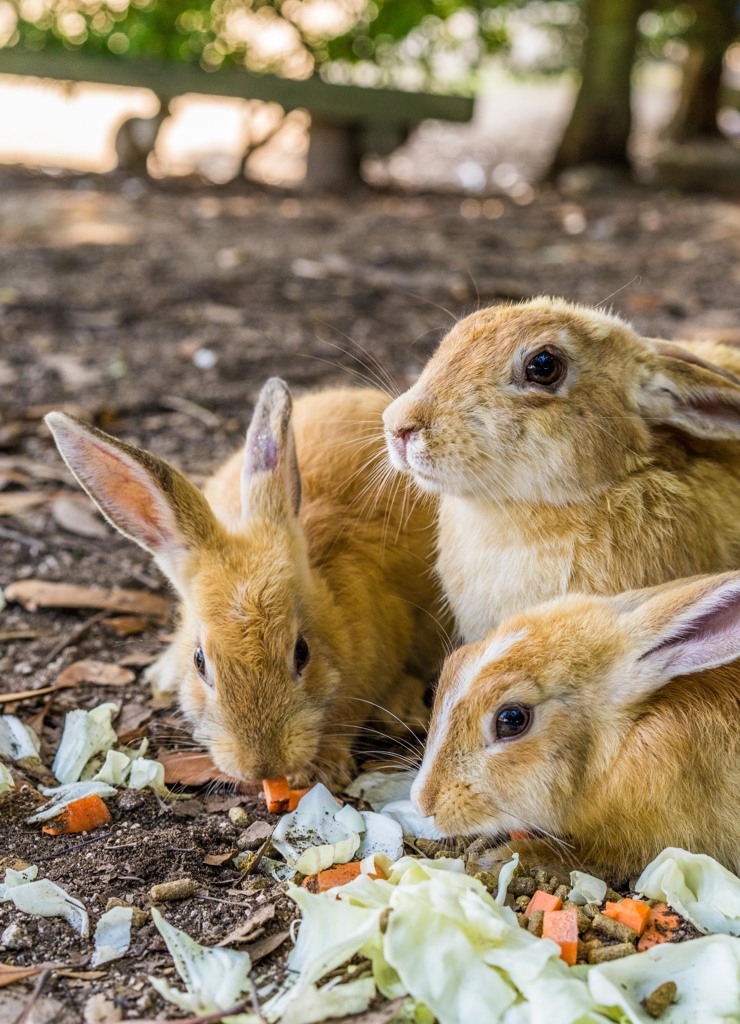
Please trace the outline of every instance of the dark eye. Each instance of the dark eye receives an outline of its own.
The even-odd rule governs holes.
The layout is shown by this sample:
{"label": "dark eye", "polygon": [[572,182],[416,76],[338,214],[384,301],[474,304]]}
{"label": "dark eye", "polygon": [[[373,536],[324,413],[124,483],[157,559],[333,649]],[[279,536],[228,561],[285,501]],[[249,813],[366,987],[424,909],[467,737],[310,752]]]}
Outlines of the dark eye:
{"label": "dark eye", "polygon": [[194,666],[201,677],[205,680],[206,660],[203,651],[201,647],[197,647],[194,654]]}
{"label": "dark eye", "polygon": [[525,374],[528,381],[544,386],[550,386],[561,380],[564,375],[565,364],[562,358],[546,350],[542,350],[532,357],[527,364]]}
{"label": "dark eye", "polygon": [[506,739],[522,735],[529,728],[532,718],[532,712],[530,708],[518,704],[502,707],[497,713],[494,725],[496,739]]}
{"label": "dark eye", "polygon": [[299,636],[296,642],[294,654],[295,666],[295,670],[298,675],[302,672],[309,660],[310,654],[308,643],[303,636]]}

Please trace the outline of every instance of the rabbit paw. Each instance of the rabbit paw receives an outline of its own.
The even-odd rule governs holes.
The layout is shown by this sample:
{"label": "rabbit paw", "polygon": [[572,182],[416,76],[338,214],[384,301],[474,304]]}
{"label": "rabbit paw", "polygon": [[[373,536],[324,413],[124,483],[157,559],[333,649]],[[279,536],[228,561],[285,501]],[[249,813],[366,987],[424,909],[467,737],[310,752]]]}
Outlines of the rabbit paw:
{"label": "rabbit paw", "polygon": [[541,868],[554,874],[562,874],[564,867],[568,872],[574,867],[578,866],[578,857],[570,845],[564,843],[561,849],[555,840],[535,838],[511,840],[477,856],[477,863],[482,870],[491,870],[511,860],[515,853],[519,854],[520,863],[525,869],[534,868]]}

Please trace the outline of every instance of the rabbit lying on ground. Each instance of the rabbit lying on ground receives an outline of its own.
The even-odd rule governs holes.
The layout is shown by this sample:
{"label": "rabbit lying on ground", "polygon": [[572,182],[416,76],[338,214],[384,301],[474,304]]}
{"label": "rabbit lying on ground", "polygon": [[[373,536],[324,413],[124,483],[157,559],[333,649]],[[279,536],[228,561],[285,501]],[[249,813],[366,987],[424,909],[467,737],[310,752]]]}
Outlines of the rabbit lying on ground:
{"label": "rabbit lying on ground", "polygon": [[483,309],[459,322],[442,342],[414,386],[390,405],[383,416],[391,462],[427,491],[441,495],[438,571],[464,641],[479,639],[509,615],[568,591],[611,593],[698,573],[740,567],[740,379],[740,349],[706,342],[678,345],[640,337],[618,317],[544,297],[524,304]]}
{"label": "rabbit lying on ground", "polygon": [[286,775],[297,783],[317,775],[329,784],[347,781],[352,771],[351,745],[369,718],[382,722],[386,733],[401,727],[394,716],[423,728],[429,713],[423,702],[425,683],[433,677],[442,655],[442,631],[436,618],[440,596],[432,574],[435,508],[412,500],[404,487],[377,487],[376,475],[383,450],[381,412],[388,399],[378,390],[334,389],[300,398],[292,417],[290,393],[283,381],[273,378],[262,389],[242,453],[237,453],[209,480],[204,495],[178,471],[154,456],[59,412],[46,417],[62,456],[82,486],[119,530],[151,552],[181,597],[181,621],[175,641],[163,660],[164,670],[179,681],[182,706],[220,769],[242,781]]}
{"label": "rabbit lying on ground", "polygon": [[578,865],[617,878],[641,871],[666,845],[712,855],[734,872],[740,871],[740,818],[737,812],[740,768],[740,571],[717,576],[701,576],[609,597],[576,594],[557,599],[508,620],[483,641],[459,649],[445,662],[435,700],[427,747],[411,796],[421,814],[435,816],[436,825],[448,835],[496,835],[524,829],[542,837],[513,841],[500,848],[500,859],[508,859],[516,849],[529,864],[560,861],[570,869]]}

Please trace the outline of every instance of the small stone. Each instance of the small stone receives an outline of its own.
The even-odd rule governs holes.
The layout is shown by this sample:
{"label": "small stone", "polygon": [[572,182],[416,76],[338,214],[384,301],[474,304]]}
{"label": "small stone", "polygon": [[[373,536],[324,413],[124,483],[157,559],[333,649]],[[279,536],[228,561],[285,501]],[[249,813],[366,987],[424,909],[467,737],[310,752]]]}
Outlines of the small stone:
{"label": "small stone", "polygon": [[110,1000],[102,993],[96,993],[86,1001],[83,1012],[84,1024],[116,1024],[123,1019],[123,1009]]}
{"label": "small stone", "polygon": [[243,832],[239,834],[236,840],[237,847],[241,850],[251,850],[258,849],[271,835],[274,827],[266,821],[256,820]]}
{"label": "small stone", "polygon": [[648,1015],[657,1019],[675,1002],[677,993],[677,987],[675,982],[671,981],[667,981],[660,985],[649,995],[642,1000],[641,1004]]}
{"label": "small stone", "polygon": [[147,798],[142,790],[131,789],[127,789],[120,790],[117,799],[117,805],[119,809],[126,812],[130,812],[136,810],[145,803]]}
{"label": "small stone", "polygon": [[8,950],[19,951],[30,949],[33,944],[32,938],[23,924],[15,922],[6,927],[0,936],[0,945]]}
{"label": "small stone", "polygon": [[628,926],[605,915],[599,913],[592,920],[591,925],[594,931],[600,935],[617,941],[621,943],[635,943],[638,937],[637,932]]}
{"label": "small stone", "polygon": [[196,888],[196,884],[194,880],[189,878],[183,878],[155,885],[150,888],[148,895],[151,900],[157,902],[162,902],[185,899],[193,896]]}
{"label": "small stone", "polygon": [[514,897],[525,896],[532,897],[537,888],[535,879],[526,876],[522,876],[517,878],[513,878],[510,882],[508,888],[508,893]]}
{"label": "small stone", "polygon": [[636,954],[636,950],[634,944],[627,942],[611,945],[591,948],[588,954],[588,960],[589,964],[595,964],[602,963],[622,958],[629,955]]}
{"label": "small stone", "polygon": [[540,910],[534,910],[529,917],[528,927],[528,931],[532,934],[538,937],[542,937],[542,933],[544,918],[544,911]]}
{"label": "small stone", "polygon": [[140,928],[148,921],[148,915],[146,911],[123,900],[116,897],[110,897],[105,906],[106,912],[116,907],[130,908],[132,911],[132,917],[131,921],[132,925],[136,930]]}
{"label": "small stone", "polygon": [[250,824],[250,817],[244,808],[239,805],[229,808],[228,815],[231,822],[236,826],[243,829],[247,829]]}

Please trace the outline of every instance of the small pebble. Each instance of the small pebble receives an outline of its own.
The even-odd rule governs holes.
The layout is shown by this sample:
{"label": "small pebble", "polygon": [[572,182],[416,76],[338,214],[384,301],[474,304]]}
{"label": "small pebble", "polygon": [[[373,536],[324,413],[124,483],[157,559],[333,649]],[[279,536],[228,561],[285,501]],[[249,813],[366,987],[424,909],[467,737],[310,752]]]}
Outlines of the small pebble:
{"label": "small pebble", "polygon": [[657,1019],[675,1002],[677,993],[677,987],[675,982],[671,981],[667,981],[660,985],[649,995],[643,999],[641,1004],[647,1014],[652,1017]]}
{"label": "small pebble", "polygon": [[105,906],[106,912],[115,907],[120,907],[129,908],[133,910],[131,922],[133,927],[137,929],[141,928],[147,922],[148,916],[147,912],[142,909],[116,897],[110,897]]}
{"label": "small pebble", "polygon": [[188,878],[184,878],[166,882],[152,886],[148,893],[149,898],[156,902],[163,902],[184,899],[188,898],[194,895],[196,887],[195,880]]}
{"label": "small pebble", "polygon": [[593,919],[591,925],[594,931],[601,935],[618,941],[622,943],[635,943],[638,937],[637,932],[632,928],[605,915],[599,913]]}
{"label": "small pebble", "polygon": [[602,963],[622,958],[629,955],[636,954],[636,950],[634,944],[627,942],[617,944],[592,948],[588,954],[588,960],[589,964],[595,964]]}
{"label": "small pebble", "polygon": [[250,817],[244,808],[240,806],[234,806],[229,809],[228,816],[231,822],[236,826],[240,828],[247,829],[250,824]]}
{"label": "small pebble", "polygon": [[26,928],[18,922],[14,922],[7,926],[0,936],[0,945],[8,950],[19,951],[30,949],[33,945],[32,940]]}
{"label": "small pebble", "polygon": [[540,910],[534,910],[529,918],[528,925],[528,931],[535,936],[541,937],[542,933],[544,918],[544,911]]}
{"label": "small pebble", "polygon": [[274,827],[266,821],[256,820],[243,832],[237,837],[236,844],[240,850],[254,850],[259,848],[271,835]]}

